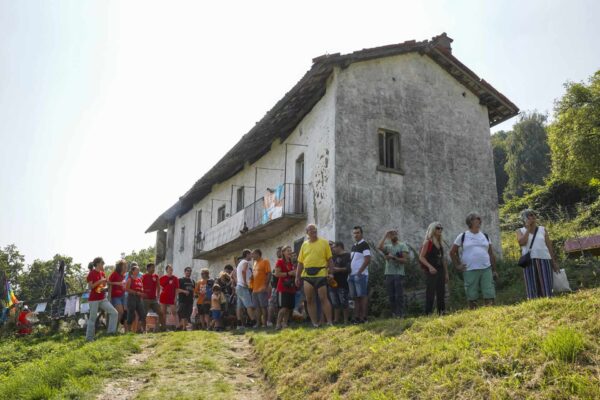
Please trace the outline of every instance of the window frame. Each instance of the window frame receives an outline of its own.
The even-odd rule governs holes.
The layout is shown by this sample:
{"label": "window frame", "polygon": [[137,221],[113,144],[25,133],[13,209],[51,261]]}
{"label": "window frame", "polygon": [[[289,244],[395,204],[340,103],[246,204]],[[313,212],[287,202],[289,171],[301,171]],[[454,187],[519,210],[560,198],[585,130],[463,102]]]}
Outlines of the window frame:
{"label": "window frame", "polygon": [[221,205],[217,210],[217,224],[221,223],[222,222],[226,219],[226,205]]}
{"label": "window frame", "polygon": [[[378,171],[395,173],[403,175],[405,172],[403,167],[402,148],[402,137],[399,132],[382,128],[377,129],[377,142],[378,160],[377,169]],[[394,158],[391,164],[388,162],[390,152],[393,152],[391,156]],[[393,146],[397,147],[394,150]]]}
{"label": "window frame", "polygon": [[246,187],[242,186],[237,189],[236,194],[236,213],[243,210],[245,207],[245,188]]}
{"label": "window frame", "polygon": [[180,241],[179,252],[183,252],[185,249],[185,226],[182,226],[180,229]]}

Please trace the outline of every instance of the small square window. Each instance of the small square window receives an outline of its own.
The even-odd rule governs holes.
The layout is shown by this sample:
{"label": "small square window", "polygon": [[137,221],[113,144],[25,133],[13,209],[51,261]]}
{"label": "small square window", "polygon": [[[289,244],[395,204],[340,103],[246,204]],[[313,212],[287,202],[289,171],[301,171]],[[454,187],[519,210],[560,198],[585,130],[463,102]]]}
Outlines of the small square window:
{"label": "small square window", "polygon": [[226,206],[224,205],[220,207],[219,206],[217,213],[217,223],[219,223],[225,220],[225,216]]}

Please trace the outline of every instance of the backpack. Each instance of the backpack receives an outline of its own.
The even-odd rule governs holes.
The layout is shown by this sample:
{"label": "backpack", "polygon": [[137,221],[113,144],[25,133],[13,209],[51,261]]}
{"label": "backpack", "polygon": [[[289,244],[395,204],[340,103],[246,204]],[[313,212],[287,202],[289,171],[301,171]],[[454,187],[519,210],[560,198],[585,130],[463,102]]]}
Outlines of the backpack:
{"label": "backpack", "polygon": [[[460,247],[463,247],[464,242],[466,233],[466,231],[462,233],[461,238],[461,243]],[[482,232],[486,238],[486,239],[491,246],[491,243],[488,234],[487,234],[484,232]]]}

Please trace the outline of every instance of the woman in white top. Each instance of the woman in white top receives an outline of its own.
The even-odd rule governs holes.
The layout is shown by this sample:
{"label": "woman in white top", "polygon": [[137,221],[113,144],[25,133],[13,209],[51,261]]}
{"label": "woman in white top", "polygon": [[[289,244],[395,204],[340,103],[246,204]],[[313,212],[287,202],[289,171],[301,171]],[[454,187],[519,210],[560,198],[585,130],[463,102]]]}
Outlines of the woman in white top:
{"label": "woman in white top", "polygon": [[[544,227],[537,225],[537,217],[535,212],[530,209],[526,209],[520,214],[525,226],[516,231],[517,240],[522,249],[522,255],[527,254],[531,245],[531,264],[524,269],[524,274],[527,296],[530,299],[541,297],[552,297],[553,275],[552,271],[559,272],[552,244]],[[532,246],[531,242],[537,228],[537,232]]]}

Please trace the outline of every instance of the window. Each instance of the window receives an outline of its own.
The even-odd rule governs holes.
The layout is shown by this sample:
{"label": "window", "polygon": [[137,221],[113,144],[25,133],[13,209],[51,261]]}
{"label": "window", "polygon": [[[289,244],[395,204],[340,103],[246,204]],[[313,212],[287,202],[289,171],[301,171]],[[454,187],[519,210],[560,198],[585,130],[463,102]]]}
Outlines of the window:
{"label": "window", "polygon": [[400,134],[396,132],[380,129],[378,132],[379,158],[379,170],[391,170],[402,173],[400,153]]}
{"label": "window", "polygon": [[182,228],[181,226],[180,244],[179,251],[182,252],[184,251],[185,245],[184,247],[185,241],[185,226],[183,226]]}
{"label": "window", "polygon": [[219,206],[217,213],[217,223],[219,223],[225,220],[225,214],[226,206],[224,205],[220,207]]}
{"label": "window", "polygon": [[244,187],[241,187],[237,189],[236,202],[236,212],[237,212],[241,211],[244,207]]}
{"label": "window", "polygon": [[202,238],[202,210],[198,210],[196,216],[196,236],[195,234],[196,243],[200,242]]}

